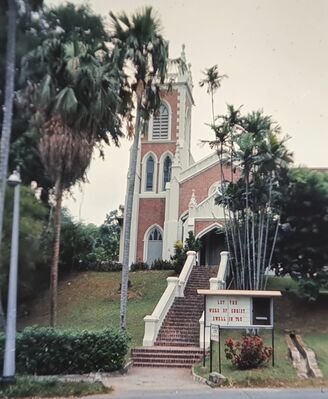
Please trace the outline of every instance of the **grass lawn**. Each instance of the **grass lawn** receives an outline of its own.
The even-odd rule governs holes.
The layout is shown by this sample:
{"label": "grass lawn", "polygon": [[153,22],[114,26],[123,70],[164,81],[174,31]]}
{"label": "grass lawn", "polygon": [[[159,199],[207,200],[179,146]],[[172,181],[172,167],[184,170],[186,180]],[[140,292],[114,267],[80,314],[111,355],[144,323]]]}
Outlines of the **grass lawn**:
{"label": "grass lawn", "polygon": [[[221,348],[222,374],[228,378],[228,384],[231,386],[241,386],[245,387],[250,386],[280,386],[291,385],[291,382],[298,380],[296,372],[287,356],[288,350],[284,336],[280,334],[275,336],[275,366],[271,367],[271,361],[265,366],[258,369],[246,370],[238,370],[234,369],[230,360],[225,359],[224,346],[224,342],[226,338],[231,337],[235,339],[240,337],[240,332],[229,330],[231,331],[223,331],[221,338]],[[213,343],[213,371],[219,371],[218,343]],[[204,369],[201,364],[198,364],[195,371],[204,377],[208,377],[209,371],[209,357],[206,361],[206,368]],[[266,346],[271,346],[271,333],[266,332],[261,335]]]}
{"label": "grass lawn", "polygon": [[[303,339],[306,345],[313,350],[316,354],[316,356],[319,367],[323,374],[324,378],[328,379],[328,335],[321,333],[310,333],[303,336]],[[327,318],[326,321],[327,323]]]}
{"label": "grass lawn", "polygon": [[[72,329],[86,329],[95,330],[107,327],[119,327],[120,290],[121,272],[104,273],[100,272],[82,272],[71,276],[60,282],[58,294],[58,327]],[[167,285],[166,278],[174,273],[170,271],[140,271],[128,273],[132,286],[129,290],[128,312],[127,317],[128,324],[127,328],[132,337],[131,346],[141,345],[144,332],[144,316],[151,314]],[[29,316],[19,320],[19,330],[29,325],[49,325],[49,294],[45,292],[33,305]]]}
{"label": "grass lawn", "polygon": [[15,385],[9,385],[5,388],[0,388],[0,397],[4,398],[9,397],[15,398],[34,397],[56,397],[81,396],[97,394],[103,394],[111,392],[113,389],[105,387],[102,383],[98,382],[93,383],[87,382],[63,382],[52,379],[44,380],[37,379],[34,377],[19,377]]}
{"label": "grass lawn", "polygon": [[[328,295],[320,295],[316,302],[309,303],[300,298],[297,283],[289,277],[269,277],[267,289],[282,291],[282,297],[275,300],[275,367],[271,368],[271,362],[263,368],[242,371],[234,369],[230,362],[225,358],[223,341],[229,336],[235,339],[240,336],[240,332],[224,331],[222,335],[221,348],[222,372],[228,379],[230,386],[239,386],[243,387],[252,386],[327,386],[328,378]],[[285,337],[285,331],[294,330],[302,336],[306,344],[317,354],[318,364],[324,375],[324,379],[313,379],[301,381],[297,376],[296,370],[292,367],[292,363],[288,357],[288,349]],[[200,363],[196,367],[196,373],[208,378],[209,370],[209,358],[204,369]],[[213,357],[213,371],[218,371],[218,359],[217,342],[212,345],[216,350]],[[271,346],[271,338],[268,333],[263,331],[262,336],[265,341],[265,345]]]}

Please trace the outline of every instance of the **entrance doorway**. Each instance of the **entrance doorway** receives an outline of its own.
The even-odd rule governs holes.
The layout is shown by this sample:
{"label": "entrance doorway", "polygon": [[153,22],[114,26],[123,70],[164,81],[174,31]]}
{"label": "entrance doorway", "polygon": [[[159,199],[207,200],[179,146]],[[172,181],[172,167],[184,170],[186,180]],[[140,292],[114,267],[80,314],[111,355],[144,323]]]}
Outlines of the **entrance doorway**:
{"label": "entrance doorway", "polygon": [[211,266],[218,266],[220,262],[220,252],[226,251],[225,240],[224,234],[219,228],[215,227],[200,238],[201,243],[200,258],[200,265]]}

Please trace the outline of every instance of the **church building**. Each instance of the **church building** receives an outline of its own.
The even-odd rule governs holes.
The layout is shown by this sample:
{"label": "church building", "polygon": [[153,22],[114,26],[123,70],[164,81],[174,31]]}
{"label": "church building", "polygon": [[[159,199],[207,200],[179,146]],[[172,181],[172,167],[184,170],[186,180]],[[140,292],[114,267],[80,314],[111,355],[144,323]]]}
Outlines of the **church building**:
{"label": "church building", "polygon": [[[190,150],[192,129],[191,124],[192,108],[194,104],[192,93],[193,84],[189,65],[187,70],[178,67],[174,70],[169,71],[166,84],[162,86],[161,104],[158,114],[150,119],[141,136],[138,151],[137,172],[135,183],[131,232],[129,264],[142,261],[151,265],[155,259],[169,260],[174,254],[174,246],[177,240],[184,241],[191,230],[202,242],[202,248],[200,252],[198,262],[203,265],[218,265],[220,251],[224,249],[224,237],[222,231],[224,217],[222,208],[215,204],[215,195],[220,182],[220,172],[219,159],[216,152],[212,152],[206,157],[195,163]],[[123,257],[123,232],[121,237],[120,262]],[[185,61],[184,47],[181,56]]]}

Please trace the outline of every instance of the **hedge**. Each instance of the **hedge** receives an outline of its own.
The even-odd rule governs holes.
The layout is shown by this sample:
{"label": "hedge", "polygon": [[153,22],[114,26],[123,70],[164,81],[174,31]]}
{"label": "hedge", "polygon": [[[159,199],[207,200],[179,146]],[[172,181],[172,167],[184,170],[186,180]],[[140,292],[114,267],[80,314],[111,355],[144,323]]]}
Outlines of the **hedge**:
{"label": "hedge", "polygon": [[[128,350],[128,336],[123,332],[109,329],[105,329],[100,331],[85,331],[74,332],[41,327],[28,327],[21,333],[17,333],[16,348],[16,368],[18,373],[27,374],[47,375],[62,374],[77,374],[101,371],[108,372],[121,369],[124,365],[124,361]],[[1,365],[3,362],[4,340],[3,334],[0,339],[0,357]]]}

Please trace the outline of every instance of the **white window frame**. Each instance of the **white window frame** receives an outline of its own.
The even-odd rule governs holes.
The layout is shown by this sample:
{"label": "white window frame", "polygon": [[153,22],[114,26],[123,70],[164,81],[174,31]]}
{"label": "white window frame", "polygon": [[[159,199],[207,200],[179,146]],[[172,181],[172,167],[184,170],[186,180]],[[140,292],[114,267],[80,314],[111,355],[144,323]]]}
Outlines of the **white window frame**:
{"label": "white window frame", "polygon": [[[171,151],[166,151],[161,155],[159,165],[159,179],[158,177],[159,185],[158,192],[165,192],[165,187],[163,187],[164,179],[164,162],[167,156],[168,156],[172,159],[171,160],[173,166],[173,159],[174,157]],[[172,177],[172,170],[171,172],[171,179]]]}
{"label": "white window frame", "polygon": [[167,107],[168,111],[168,134],[167,138],[163,138],[157,139],[159,138],[153,138],[153,126],[154,116],[152,115],[149,120],[148,139],[149,141],[160,142],[165,142],[171,140],[171,130],[172,112],[171,107],[169,103],[165,100],[161,100],[161,104],[162,103]]}
{"label": "white window frame", "polygon": [[[158,160],[156,155],[154,152],[150,151],[151,152],[146,153],[143,158],[141,168],[142,166],[142,173],[141,188],[141,192],[147,194],[153,194],[157,192],[157,178],[158,164]],[[153,190],[149,191],[146,190],[146,181],[147,163],[148,159],[151,155],[152,156],[154,160],[154,164],[153,185]]]}
{"label": "white window frame", "polygon": [[144,240],[143,238],[144,244],[143,261],[146,262],[147,262],[148,244],[150,232],[155,228],[156,228],[160,231],[162,238],[162,252],[161,257],[163,257],[163,251],[164,239],[163,241],[164,236],[164,232],[162,228],[162,227],[157,224],[153,224],[147,229],[144,235]]}

